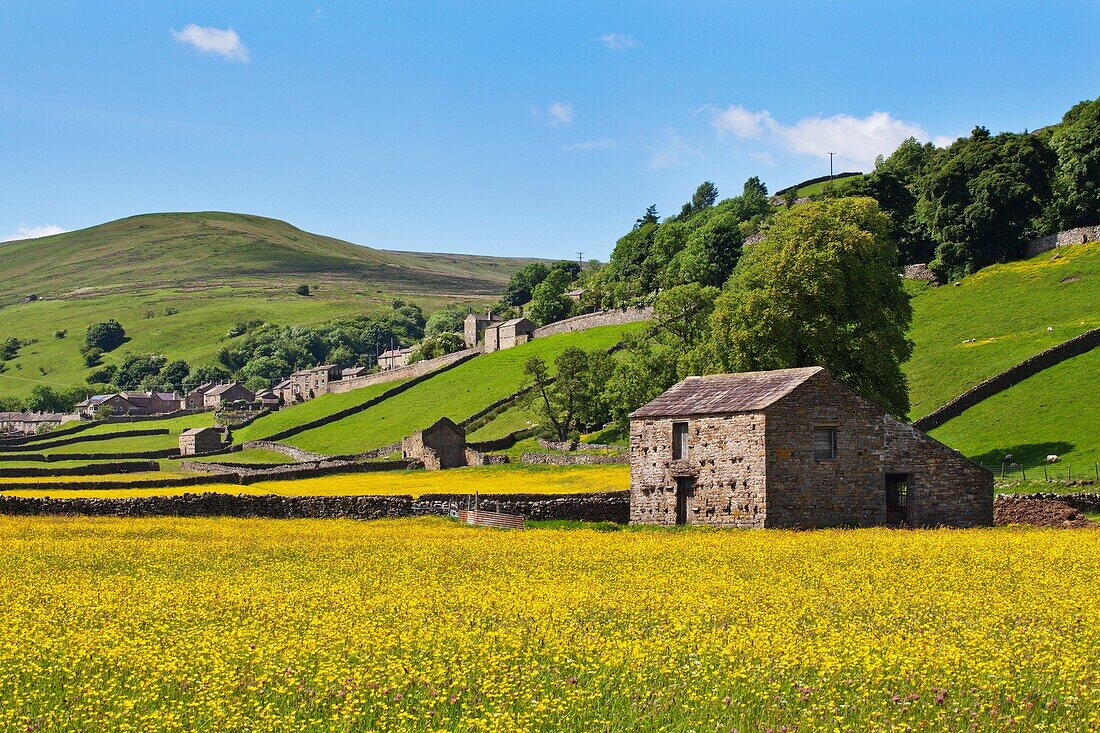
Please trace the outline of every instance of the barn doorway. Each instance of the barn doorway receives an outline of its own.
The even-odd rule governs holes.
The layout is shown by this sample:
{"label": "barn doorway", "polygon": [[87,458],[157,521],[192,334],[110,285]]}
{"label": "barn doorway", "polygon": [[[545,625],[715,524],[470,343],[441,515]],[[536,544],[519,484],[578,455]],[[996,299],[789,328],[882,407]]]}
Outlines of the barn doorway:
{"label": "barn doorway", "polygon": [[890,524],[899,525],[908,523],[909,519],[910,494],[909,489],[909,474],[887,473],[886,478],[886,498],[887,520]]}
{"label": "barn doorway", "polygon": [[676,490],[675,525],[684,525],[688,524],[688,507],[689,499],[694,493],[695,479],[691,477],[676,477]]}

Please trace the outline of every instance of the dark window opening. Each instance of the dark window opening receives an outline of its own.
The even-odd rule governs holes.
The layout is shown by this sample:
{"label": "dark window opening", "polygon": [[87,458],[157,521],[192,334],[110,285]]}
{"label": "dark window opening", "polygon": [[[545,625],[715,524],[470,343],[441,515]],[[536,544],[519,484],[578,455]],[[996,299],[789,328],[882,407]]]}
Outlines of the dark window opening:
{"label": "dark window opening", "polygon": [[688,423],[684,422],[673,423],[672,456],[674,460],[683,460],[687,459],[688,453]]}
{"label": "dark window opening", "polygon": [[902,474],[886,474],[886,490],[887,510],[893,512],[905,512],[909,504],[908,475]]}
{"label": "dark window opening", "polygon": [[678,525],[684,525],[688,523],[688,507],[689,499],[694,493],[695,480],[691,477],[676,477],[676,492],[675,523]]}
{"label": "dark window opening", "polygon": [[836,428],[830,427],[823,427],[821,428],[815,428],[813,434],[813,451],[815,460],[831,460],[836,458]]}

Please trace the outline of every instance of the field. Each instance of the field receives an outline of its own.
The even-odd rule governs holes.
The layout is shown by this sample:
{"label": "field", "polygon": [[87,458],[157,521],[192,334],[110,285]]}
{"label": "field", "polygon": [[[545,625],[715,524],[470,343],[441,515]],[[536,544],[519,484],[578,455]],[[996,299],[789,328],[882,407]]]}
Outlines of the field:
{"label": "field", "polygon": [[[240,320],[259,319],[281,324],[314,324],[340,317],[387,310],[394,297],[417,303],[428,313],[451,301],[480,305],[494,301],[512,272],[530,259],[387,252],[301,231],[285,222],[248,215],[204,212],[143,215],[51,237],[4,244],[0,251],[0,335],[37,341],[23,348],[0,375],[0,395],[25,396],[36,383],[79,387],[88,375],[79,352],[86,326],[113,317],[121,322],[131,340],[105,358],[108,363],[118,362],[126,351],[160,353],[196,364],[212,363],[219,349],[231,343],[225,332]],[[301,282],[311,285],[311,297],[298,296],[293,291]],[[31,292],[42,299],[28,304],[18,302]],[[68,330],[65,338],[54,338],[57,330]]]}
{"label": "field", "polygon": [[[178,417],[136,422],[100,424],[75,434],[57,436],[57,440],[67,439],[80,440],[63,446],[42,448],[37,447],[54,439],[48,433],[38,436],[35,440],[13,448],[9,453],[42,453],[47,455],[102,454],[152,451],[178,447],[179,434],[188,428],[213,425],[213,412]],[[121,437],[104,440],[86,440],[95,436],[108,435],[125,431],[168,428],[169,434]],[[0,452],[0,466],[13,465],[4,461],[5,452]],[[35,465],[56,465],[52,463]]]}
{"label": "field", "polygon": [[1100,546],[1091,530],[729,532],[644,530],[609,534],[584,530],[485,531],[434,519],[372,522],[232,520],[0,518],[0,729],[61,731],[591,731],[1084,731],[1100,727],[1100,628],[1081,615],[1100,604]]}
{"label": "field", "polygon": [[[266,481],[244,486],[236,484],[207,484],[195,486],[109,490],[82,490],[65,487],[69,479],[42,479],[35,482],[54,482],[54,486],[31,490],[2,491],[6,495],[32,497],[51,496],[55,498],[109,498],[151,496],[167,496],[209,491],[235,494],[320,495],[414,495],[444,493],[517,494],[521,493],[556,494],[620,491],[629,489],[629,467],[624,465],[608,465],[556,467],[516,464],[439,471],[397,471],[339,474],[288,481]],[[0,479],[0,490],[5,482],[23,482],[29,479]],[[111,479],[126,481],[131,475]],[[171,474],[153,474],[152,478],[163,477]]]}
{"label": "field", "polygon": [[[962,280],[959,287],[949,286],[927,289],[913,299],[914,318],[910,337],[916,342],[912,359],[903,367],[911,385],[911,419],[921,417],[980,382],[1045,349],[1065,341],[1100,324],[1100,242],[1061,248],[1031,259],[991,266]],[[1079,388],[1100,381],[1100,371],[1078,373],[1073,391],[1065,396],[1067,402],[1075,401]]]}
{"label": "field", "polygon": [[1028,467],[1041,465],[1049,454],[1060,455],[1061,461],[1048,469],[1063,476],[1072,465],[1076,475],[1094,475],[1094,464],[1100,461],[1100,348],[1049,368],[980,403],[931,432],[932,436],[989,466],[999,465],[1005,454],[1012,454],[1015,461]]}
{"label": "field", "polygon": [[309,451],[333,455],[357,453],[389,444],[446,416],[457,422],[473,415],[480,409],[519,390],[527,382],[522,368],[529,357],[537,355],[550,362],[564,349],[571,346],[587,349],[606,349],[618,342],[627,333],[641,324],[626,326],[606,326],[583,331],[538,338],[522,346],[477,357],[366,410],[333,423],[298,434],[282,441]]}

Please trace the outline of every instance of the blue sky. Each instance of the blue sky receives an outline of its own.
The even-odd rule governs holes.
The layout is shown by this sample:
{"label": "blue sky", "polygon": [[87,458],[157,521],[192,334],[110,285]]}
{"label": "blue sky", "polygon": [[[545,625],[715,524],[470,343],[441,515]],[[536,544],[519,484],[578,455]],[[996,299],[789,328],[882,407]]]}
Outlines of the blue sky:
{"label": "blue sky", "polygon": [[140,212],[219,209],[273,216],[312,231],[382,248],[512,255],[607,258],[615,241],[652,202],[663,215],[675,213],[701,180],[714,180],[724,195],[736,194],[747,177],[759,174],[772,190],[828,171],[827,150],[837,151],[837,170],[865,169],[907,135],[945,141],[981,123],[995,131],[1031,129],[1056,121],[1075,102],[1100,95],[1100,62],[1087,30],[1100,27],[1100,2],[953,2],[611,3],[378,3],[321,1],[304,3],[5,2],[0,9],[0,238],[80,228]]}

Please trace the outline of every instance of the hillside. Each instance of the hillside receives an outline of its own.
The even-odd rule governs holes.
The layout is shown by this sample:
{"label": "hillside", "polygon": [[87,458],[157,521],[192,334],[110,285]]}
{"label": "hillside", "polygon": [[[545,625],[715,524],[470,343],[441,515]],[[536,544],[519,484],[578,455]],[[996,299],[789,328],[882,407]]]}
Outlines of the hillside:
{"label": "hillside", "polygon": [[[235,323],[253,318],[281,324],[315,324],[336,318],[386,309],[395,297],[418,304],[428,313],[452,301],[481,306],[495,301],[513,271],[532,260],[458,255],[387,252],[304,232],[284,222],[252,216],[211,212],[138,216],[56,236],[0,244],[0,340],[12,337],[31,342],[0,369],[0,395],[25,396],[35,385],[80,386],[88,375],[79,351],[86,327],[113,317],[121,322],[131,340],[107,358],[117,362],[125,352],[160,353],[196,364],[210,363],[219,349],[231,343],[225,333]],[[311,296],[302,298],[293,291],[302,282],[311,286]],[[40,296],[36,302],[20,303],[29,292]]]}
{"label": "hillside", "polygon": [[[1031,259],[990,266],[959,281],[959,285],[925,289],[913,298],[913,326],[910,333],[915,345],[912,358],[904,367],[911,389],[911,419],[921,417],[973,386],[1032,355],[1100,325],[1100,241],[1088,244],[1060,248]],[[1066,385],[1078,394],[1090,384],[1094,390],[1100,374],[1081,374],[1079,379]]]}

